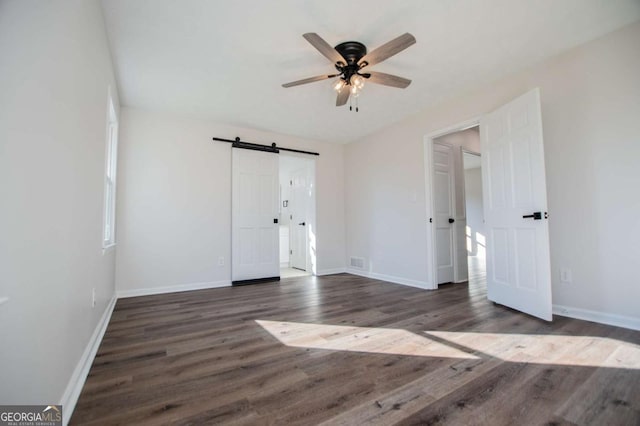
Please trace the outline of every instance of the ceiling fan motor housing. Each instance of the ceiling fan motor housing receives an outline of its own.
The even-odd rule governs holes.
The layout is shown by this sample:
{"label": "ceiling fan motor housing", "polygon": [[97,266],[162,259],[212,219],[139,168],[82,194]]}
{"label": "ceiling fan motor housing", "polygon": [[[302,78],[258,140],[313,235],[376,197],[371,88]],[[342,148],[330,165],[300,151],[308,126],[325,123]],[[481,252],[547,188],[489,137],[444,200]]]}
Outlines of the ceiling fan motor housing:
{"label": "ceiling fan motor housing", "polygon": [[335,46],[335,50],[341,54],[343,58],[347,60],[347,64],[336,63],[335,65],[337,70],[343,74],[343,79],[348,85],[351,77],[359,71],[360,67],[358,63],[367,53],[367,49],[365,45],[359,42],[353,41],[346,41]]}

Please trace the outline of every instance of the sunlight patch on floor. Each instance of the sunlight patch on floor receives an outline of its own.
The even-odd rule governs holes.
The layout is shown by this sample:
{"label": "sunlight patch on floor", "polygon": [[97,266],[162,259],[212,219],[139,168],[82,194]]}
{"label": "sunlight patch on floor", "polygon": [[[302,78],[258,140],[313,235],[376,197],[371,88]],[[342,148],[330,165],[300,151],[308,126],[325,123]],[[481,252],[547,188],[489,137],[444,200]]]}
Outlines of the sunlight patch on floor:
{"label": "sunlight patch on floor", "polygon": [[470,332],[426,331],[425,335],[438,341],[480,352],[489,357],[493,357],[512,362],[526,362],[542,364],[640,369],[640,346],[603,337],[559,335],[518,334]]}
{"label": "sunlight patch on floor", "polygon": [[461,350],[415,334],[403,329],[373,328],[275,321],[256,320],[257,323],[282,343],[288,346],[331,350],[401,355],[475,359],[479,357]]}
{"label": "sunlight patch on floor", "polygon": [[294,347],[355,352],[465,359],[494,358],[510,362],[633,369],[640,369],[640,346],[603,337],[585,336],[495,333],[471,332],[425,331],[424,337],[403,329],[344,326],[280,321],[256,320],[258,324],[286,346]]}

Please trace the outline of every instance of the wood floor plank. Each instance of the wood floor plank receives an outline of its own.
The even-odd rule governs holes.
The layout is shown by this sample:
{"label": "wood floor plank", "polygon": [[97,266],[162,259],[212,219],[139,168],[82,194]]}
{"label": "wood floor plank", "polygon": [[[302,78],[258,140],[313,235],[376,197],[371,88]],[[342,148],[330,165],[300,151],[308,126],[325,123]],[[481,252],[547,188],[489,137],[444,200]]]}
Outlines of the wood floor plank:
{"label": "wood floor plank", "polygon": [[640,392],[637,387],[640,382],[640,359],[635,351],[631,351],[629,347],[617,348],[609,357],[613,363],[626,360],[625,365],[633,365],[636,369],[622,368],[618,369],[603,367],[597,368],[591,376],[579,387],[575,391],[568,400],[556,413],[564,418],[579,424],[640,424]]}
{"label": "wood floor plank", "polygon": [[471,283],[444,285],[439,291],[427,291],[347,274],[319,277],[293,278],[274,283],[131,298],[118,301],[71,420],[71,424],[124,424],[337,425],[370,424],[542,424],[555,425],[640,424],[640,332],[560,317],[550,324],[488,301],[482,272],[470,271]]}

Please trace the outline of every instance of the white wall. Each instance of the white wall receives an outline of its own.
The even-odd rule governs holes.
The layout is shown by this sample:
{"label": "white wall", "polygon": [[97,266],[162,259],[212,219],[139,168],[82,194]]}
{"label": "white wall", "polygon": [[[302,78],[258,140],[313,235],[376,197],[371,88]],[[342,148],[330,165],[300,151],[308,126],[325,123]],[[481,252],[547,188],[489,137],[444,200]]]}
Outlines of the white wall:
{"label": "white wall", "polygon": [[[277,142],[280,146],[320,152],[316,169],[317,199],[317,254],[319,274],[344,269],[345,250],[344,234],[343,145],[303,140],[294,137],[213,123],[205,120],[127,108],[121,110],[120,139],[119,185],[117,211],[118,226],[117,233],[118,243],[116,279],[118,292],[122,294],[140,294],[162,288],[227,285],[230,281],[231,159],[231,144],[211,141],[212,137],[232,138],[239,136],[244,140],[257,143]],[[225,257],[225,266],[218,266],[218,257]]]}
{"label": "white wall", "polygon": [[455,241],[454,247],[455,265],[455,269],[454,282],[460,282],[468,280],[468,272],[466,242],[466,234],[465,230],[467,222],[465,214],[465,183],[463,157],[463,149],[474,152],[480,152],[480,144],[479,127],[469,129],[448,134],[434,139],[434,142],[445,143],[453,147],[454,202],[454,215],[455,221],[453,226],[455,227],[454,237]]}
{"label": "white wall", "polygon": [[[2,404],[32,404],[59,403],[75,368],[114,293],[114,251],[102,253],[102,236],[108,85],[115,86],[101,9],[96,1],[4,1],[0,3],[0,217],[0,296],[10,299],[0,306],[0,400]],[[91,306],[92,288],[96,288],[97,302],[95,309]]]}
{"label": "white wall", "polygon": [[486,236],[484,228],[484,216],[482,190],[482,182],[481,167],[470,168],[464,170],[465,188],[466,222],[469,232],[465,232],[467,239],[467,252],[468,256],[476,256],[481,258],[485,258],[485,250]]}
{"label": "white wall", "polygon": [[[636,166],[640,153],[640,54],[640,22],[557,56],[534,68],[420,113],[397,124],[346,146],[345,153],[347,216],[347,255],[360,255],[370,260],[372,272],[423,282],[426,276],[426,223],[424,191],[423,139],[425,135],[493,110],[512,99],[536,87],[541,87],[551,246],[551,259],[554,303],[571,307],[571,315],[579,309],[623,316],[620,321],[630,321],[640,327],[640,289],[636,265],[640,255],[640,199],[637,195],[640,184],[640,168]],[[573,284],[559,284],[559,268],[567,266],[573,270]]]}

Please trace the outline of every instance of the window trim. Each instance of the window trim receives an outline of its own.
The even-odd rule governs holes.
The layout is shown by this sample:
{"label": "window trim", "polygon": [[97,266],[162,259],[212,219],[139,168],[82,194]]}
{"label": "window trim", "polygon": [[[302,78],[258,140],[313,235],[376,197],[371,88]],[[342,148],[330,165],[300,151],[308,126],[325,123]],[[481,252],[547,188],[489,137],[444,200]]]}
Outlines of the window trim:
{"label": "window trim", "polygon": [[115,224],[116,218],[117,166],[118,136],[118,119],[112,94],[111,87],[108,90],[107,115],[106,138],[105,162],[104,185],[103,229],[102,232],[102,247],[104,251],[116,245],[115,234],[116,228]]}

